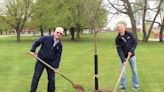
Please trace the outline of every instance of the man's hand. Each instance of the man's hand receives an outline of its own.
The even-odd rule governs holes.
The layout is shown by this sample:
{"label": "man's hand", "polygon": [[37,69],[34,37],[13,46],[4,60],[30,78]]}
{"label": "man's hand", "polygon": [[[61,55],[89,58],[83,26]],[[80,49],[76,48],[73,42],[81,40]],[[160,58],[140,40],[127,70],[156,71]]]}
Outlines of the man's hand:
{"label": "man's hand", "polygon": [[133,53],[129,51],[128,54],[128,56],[131,56],[132,54]]}
{"label": "man's hand", "polygon": [[55,70],[54,68],[54,71],[55,73],[60,71],[59,70],[57,67]]}
{"label": "man's hand", "polygon": [[34,57],[36,56],[36,53],[34,52],[30,52],[29,54]]}
{"label": "man's hand", "polygon": [[122,63],[124,64],[122,65],[127,66],[127,62],[126,61]]}

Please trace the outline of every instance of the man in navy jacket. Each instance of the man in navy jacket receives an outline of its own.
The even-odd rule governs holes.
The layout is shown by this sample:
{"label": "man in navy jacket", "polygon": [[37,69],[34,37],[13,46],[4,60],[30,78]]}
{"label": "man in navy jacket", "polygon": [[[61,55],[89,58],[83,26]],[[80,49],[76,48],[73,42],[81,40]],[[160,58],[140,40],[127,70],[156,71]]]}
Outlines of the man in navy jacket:
{"label": "man in navy jacket", "polygon": [[[58,72],[58,69],[61,57],[62,51],[62,44],[60,39],[61,39],[63,32],[63,28],[59,27],[58,27],[54,30],[54,34],[50,36],[43,36],[38,39],[33,43],[30,54],[33,56],[36,54],[35,51],[37,47],[41,45],[40,49],[38,53],[38,57],[45,61],[45,62],[49,64],[53,67],[55,68],[55,72]],[[31,89],[30,92],[36,92],[36,91],[38,84],[39,80],[44,69],[45,67],[48,75],[48,83],[47,92],[54,92],[55,90],[55,75],[54,71],[50,69],[43,64],[37,60],[35,67],[34,73],[31,85]]]}
{"label": "man in navy jacket", "polygon": [[[134,51],[137,45],[137,41],[135,37],[133,36],[131,32],[127,32],[126,30],[126,26],[125,22],[121,22],[123,21],[117,23],[117,28],[118,34],[115,40],[116,44],[117,51],[121,61],[121,71],[124,65],[125,66],[127,65],[126,62],[125,62],[128,55],[130,56],[129,62],[131,67],[132,73],[132,78],[133,88],[134,90],[138,90],[139,85],[138,82],[138,76],[137,72],[136,59]],[[126,70],[125,70],[122,77],[121,82],[121,91],[124,92],[126,87]]]}

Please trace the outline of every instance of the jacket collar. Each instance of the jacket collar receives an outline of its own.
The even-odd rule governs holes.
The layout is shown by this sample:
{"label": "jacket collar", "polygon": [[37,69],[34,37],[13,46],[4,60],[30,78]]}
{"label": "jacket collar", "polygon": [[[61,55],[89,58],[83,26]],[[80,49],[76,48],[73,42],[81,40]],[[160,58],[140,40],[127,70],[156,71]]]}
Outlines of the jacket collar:
{"label": "jacket collar", "polygon": [[[51,35],[52,40],[56,40],[54,35]],[[60,38],[59,41],[60,43]]]}
{"label": "jacket collar", "polygon": [[126,30],[124,36],[122,36],[119,34],[118,33],[118,38],[121,39],[123,38],[121,37],[126,37],[126,36],[128,33]]}

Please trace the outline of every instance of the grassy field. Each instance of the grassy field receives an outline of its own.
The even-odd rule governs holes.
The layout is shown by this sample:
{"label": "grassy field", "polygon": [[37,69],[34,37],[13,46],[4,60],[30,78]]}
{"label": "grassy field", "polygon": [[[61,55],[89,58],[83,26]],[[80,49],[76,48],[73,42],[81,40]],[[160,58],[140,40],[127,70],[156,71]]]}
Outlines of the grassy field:
{"label": "grassy field", "polygon": [[[1,37],[0,40],[0,92],[29,92],[32,77],[35,63],[35,59],[31,57],[24,54],[29,51],[32,43],[37,37],[22,37],[22,42],[18,43],[15,41],[16,37]],[[94,78],[93,80],[94,72],[94,52],[93,35],[91,34],[85,35],[84,33],[79,41],[70,41],[67,36],[63,38],[63,52],[61,61],[60,66],[60,72],[68,77],[76,83],[83,85],[86,90],[86,92],[90,91],[94,89]],[[145,43],[139,42],[138,46],[136,50],[137,63],[139,78],[140,90],[137,92],[163,92],[164,90],[164,43],[154,42]],[[118,55],[116,51],[114,40],[116,33],[107,33],[101,34],[100,32],[97,36],[97,46],[99,65],[99,89],[114,89],[117,79],[120,73],[120,63]],[[56,75],[56,92],[77,92],[69,83],[58,75]],[[46,92],[47,84],[47,75],[45,71],[44,71],[39,83],[38,87],[37,92]],[[127,70],[127,92],[133,92],[132,88],[131,71],[129,64]],[[119,92],[119,86],[118,89]]]}

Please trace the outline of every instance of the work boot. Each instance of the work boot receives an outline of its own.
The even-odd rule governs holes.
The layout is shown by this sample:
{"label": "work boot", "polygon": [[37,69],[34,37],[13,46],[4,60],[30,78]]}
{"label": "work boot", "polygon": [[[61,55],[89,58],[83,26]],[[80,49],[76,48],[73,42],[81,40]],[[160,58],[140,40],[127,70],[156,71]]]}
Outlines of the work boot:
{"label": "work boot", "polygon": [[120,92],[125,92],[125,87],[122,87],[120,90]]}

